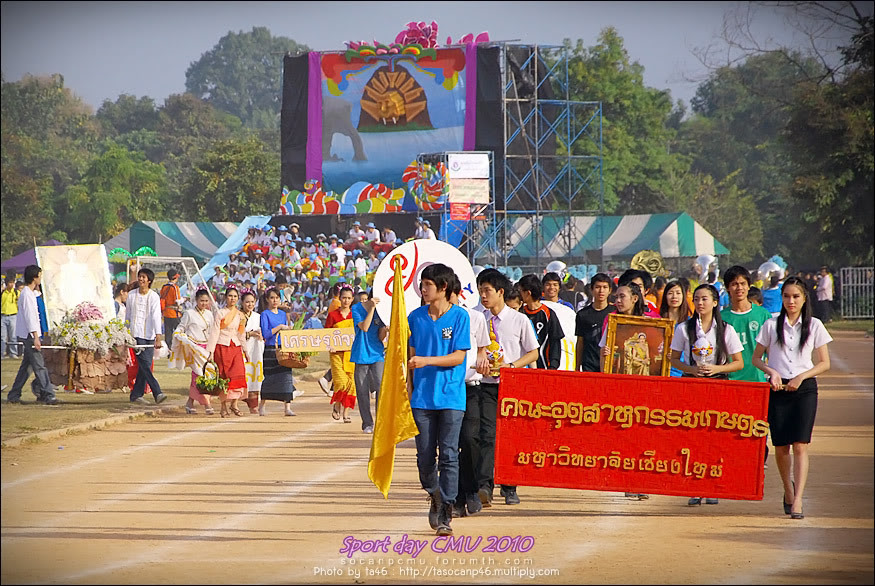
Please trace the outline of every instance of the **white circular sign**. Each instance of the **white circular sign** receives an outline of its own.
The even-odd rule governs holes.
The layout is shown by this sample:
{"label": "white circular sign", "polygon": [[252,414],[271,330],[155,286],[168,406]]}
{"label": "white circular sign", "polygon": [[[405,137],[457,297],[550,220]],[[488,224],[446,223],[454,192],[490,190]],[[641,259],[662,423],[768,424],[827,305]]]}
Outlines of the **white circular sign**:
{"label": "white circular sign", "polygon": [[417,239],[406,243],[387,253],[375,272],[373,284],[373,296],[380,299],[377,309],[378,314],[385,324],[390,324],[394,275],[394,265],[391,260],[397,258],[401,264],[407,314],[421,306],[420,275],[423,269],[432,264],[441,263],[451,268],[460,279],[462,287],[460,302],[464,307],[474,307],[479,301],[476,279],[470,262],[458,249],[445,242],[431,239]]}

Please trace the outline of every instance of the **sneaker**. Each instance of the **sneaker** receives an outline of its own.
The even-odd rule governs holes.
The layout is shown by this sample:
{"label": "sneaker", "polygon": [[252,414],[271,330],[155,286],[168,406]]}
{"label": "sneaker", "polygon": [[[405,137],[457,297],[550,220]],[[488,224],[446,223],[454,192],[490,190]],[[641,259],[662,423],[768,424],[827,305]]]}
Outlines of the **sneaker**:
{"label": "sneaker", "polygon": [[705,504],[710,505],[714,505],[719,504],[719,499],[717,498],[706,498],[705,500]]}
{"label": "sneaker", "polygon": [[51,397],[53,398],[47,398],[41,401],[42,403],[46,405],[53,406],[60,404],[60,402],[57,398]]}
{"label": "sneaker", "polygon": [[130,402],[144,405],[149,405],[149,402],[142,396],[140,396]]}
{"label": "sneaker", "polygon": [[368,426],[363,429],[363,433],[368,434],[372,434],[374,431],[374,427],[372,426]]}
{"label": "sneaker", "polygon": [[702,504],[702,498],[700,497],[690,497],[688,501],[688,506],[698,506]]}
{"label": "sneaker", "polygon": [[429,503],[429,509],[428,516],[429,524],[432,529],[437,529],[439,521],[439,515],[442,504],[439,490],[437,490],[433,493],[429,493],[428,499]]}
{"label": "sneaker", "polygon": [[465,499],[467,511],[467,515],[473,515],[481,511],[483,506],[478,496],[479,495],[475,493],[466,495]]}
{"label": "sneaker", "polygon": [[626,492],[625,491],[624,496],[627,498],[638,498],[638,493]]}
{"label": "sneaker", "polygon": [[520,504],[520,500],[515,489],[502,489],[502,492],[505,498],[505,505],[513,505]]}
{"label": "sneaker", "polygon": [[443,503],[440,507],[438,519],[438,523],[436,529],[436,535],[441,536],[448,536],[453,535],[453,531],[451,527],[451,522],[453,514],[453,504],[449,503]]}
{"label": "sneaker", "polygon": [[477,494],[483,508],[488,508],[492,506],[493,495],[491,491],[484,487],[479,489]]}
{"label": "sneaker", "polygon": [[649,494],[638,493],[637,496],[638,500],[647,500],[650,498]]}
{"label": "sneaker", "polygon": [[331,392],[331,383],[323,376],[318,379],[318,383],[323,392],[328,396],[331,397],[332,393]]}
{"label": "sneaker", "polygon": [[293,394],[293,399],[298,397],[299,396],[303,395],[305,391],[304,390],[294,389]]}
{"label": "sneaker", "polygon": [[165,393],[161,393],[157,395],[154,398],[156,404],[160,404],[165,401],[167,397]]}

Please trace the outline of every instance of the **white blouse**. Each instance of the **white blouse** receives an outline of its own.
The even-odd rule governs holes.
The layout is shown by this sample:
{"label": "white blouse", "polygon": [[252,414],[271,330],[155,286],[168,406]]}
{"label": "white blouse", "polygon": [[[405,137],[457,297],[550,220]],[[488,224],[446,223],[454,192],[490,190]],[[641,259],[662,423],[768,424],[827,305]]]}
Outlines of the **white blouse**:
{"label": "white blouse", "polygon": [[813,368],[812,352],[833,340],[823,324],[819,319],[811,317],[809,335],[803,348],[798,348],[801,337],[802,320],[801,316],[794,325],[790,325],[787,319],[784,323],[784,345],[779,345],[777,339],[777,318],[771,318],[763,324],[757,337],[757,343],[764,346],[768,355],[768,365],[779,373],[782,378],[791,379]]}

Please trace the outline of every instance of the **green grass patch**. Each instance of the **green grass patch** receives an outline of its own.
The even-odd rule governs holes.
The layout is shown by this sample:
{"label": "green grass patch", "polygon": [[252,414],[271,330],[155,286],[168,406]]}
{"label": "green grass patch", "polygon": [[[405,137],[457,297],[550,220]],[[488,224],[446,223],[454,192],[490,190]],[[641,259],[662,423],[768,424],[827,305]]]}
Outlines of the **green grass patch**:
{"label": "green grass patch", "polygon": [[828,331],[850,331],[873,332],[875,329],[875,320],[871,319],[857,319],[849,320],[841,319],[839,320],[834,320],[825,325]]}

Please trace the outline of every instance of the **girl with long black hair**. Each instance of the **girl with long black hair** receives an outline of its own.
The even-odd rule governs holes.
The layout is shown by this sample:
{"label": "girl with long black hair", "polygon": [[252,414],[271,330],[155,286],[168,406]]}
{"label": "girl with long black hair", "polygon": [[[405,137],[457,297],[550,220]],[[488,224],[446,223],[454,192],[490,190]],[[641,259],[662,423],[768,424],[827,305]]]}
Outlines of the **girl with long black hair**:
{"label": "girl with long black hair", "polygon": [[[827,344],[833,340],[820,320],[812,316],[810,294],[803,279],[790,276],[784,283],[781,290],[782,305],[779,315],[767,321],[760,330],[752,362],[767,375],[771,387],[768,417],[773,446],[776,450],[776,458],[783,485],[783,511],[793,519],[803,519],[803,495],[806,485],[809,467],[808,447],[810,443],[817,409],[817,385],[816,376],[831,369]],[[768,354],[768,363],[763,358],[764,352]]]}

